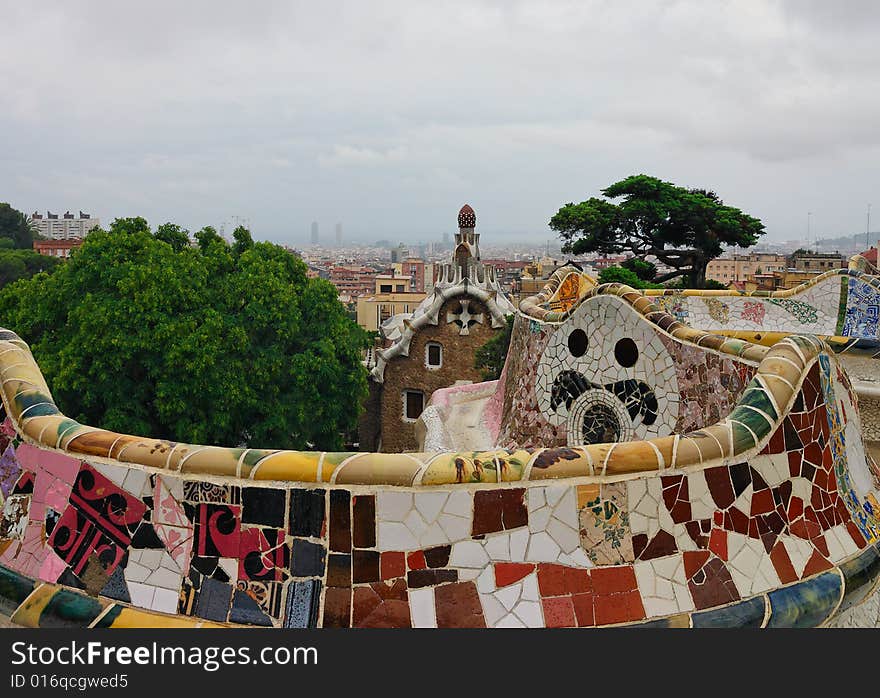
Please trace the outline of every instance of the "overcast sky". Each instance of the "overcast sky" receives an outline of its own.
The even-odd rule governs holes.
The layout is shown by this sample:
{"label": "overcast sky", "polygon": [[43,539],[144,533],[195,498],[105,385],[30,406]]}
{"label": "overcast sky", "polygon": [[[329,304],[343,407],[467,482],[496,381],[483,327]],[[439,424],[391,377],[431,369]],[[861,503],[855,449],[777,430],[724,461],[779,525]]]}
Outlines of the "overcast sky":
{"label": "overcast sky", "polygon": [[873,202],[880,231],[880,43],[880,10],[873,0],[856,1],[614,2],[413,2],[88,2],[26,3],[0,0],[0,198],[25,211],[82,209],[103,219],[142,214],[154,225],[171,220],[192,229],[248,217],[256,237],[294,245],[306,241],[311,221],[320,221],[322,240],[331,240],[335,223],[343,222],[346,239],[424,241],[454,230],[457,210],[465,201],[474,206],[484,238],[548,239],[554,236],[546,223],[562,204],[598,195],[601,188],[630,174],[646,173],[680,184],[714,189],[725,201],[763,219],[773,240],[804,237],[811,211],[813,236],[865,232],[867,205]]}

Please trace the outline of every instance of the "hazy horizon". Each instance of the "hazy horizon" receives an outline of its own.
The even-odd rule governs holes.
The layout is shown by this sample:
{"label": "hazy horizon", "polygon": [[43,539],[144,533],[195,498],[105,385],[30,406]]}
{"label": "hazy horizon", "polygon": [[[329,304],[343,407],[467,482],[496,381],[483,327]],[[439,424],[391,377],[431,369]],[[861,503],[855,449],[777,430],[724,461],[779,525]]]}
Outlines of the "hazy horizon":
{"label": "hazy horizon", "polygon": [[262,3],[257,7],[201,2],[132,6],[103,2],[27,5],[1,0],[4,20],[0,30],[1,127],[6,146],[0,172],[0,198],[27,213],[83,209],[107,222],[119,216],[143,215],[154,226],[170,220],[194,231],[205,225],[234,227],[233,218],[248,219],[256,237],[294,246],[308,244],[310,222],[319,220],[323,244],[333,244],[335,223],[343,222],[345,242],[438,240],[455,230],[456,212],[465,201],[474,207],[486,243],[558,240],[546,222],[565,203],[598,195],[603,187],[630,174],[645,173],[686,186],[712,188],[728,203],[764,220],[768,242],[804,238],[810,211],[812,238],[831,238],[865,231],[867,206],[874,202],[880,230],[880,202],[875,175],[878,142],[880,52],[874,47],[880,16],[871,2],[745,0],[720,6],[698,2],[495,2]]}

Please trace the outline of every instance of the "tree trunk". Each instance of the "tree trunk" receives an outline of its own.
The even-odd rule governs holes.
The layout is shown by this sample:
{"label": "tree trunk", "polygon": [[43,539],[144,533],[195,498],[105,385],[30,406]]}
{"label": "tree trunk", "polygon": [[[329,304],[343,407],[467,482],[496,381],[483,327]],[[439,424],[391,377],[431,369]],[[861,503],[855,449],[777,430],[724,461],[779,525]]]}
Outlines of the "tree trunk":
{"label": "tree trunk", "polygon": [[704,257],[695,257],[689,274],[689,279],[690,287],[696,289],[704,289],[706,272],[709,260]]}

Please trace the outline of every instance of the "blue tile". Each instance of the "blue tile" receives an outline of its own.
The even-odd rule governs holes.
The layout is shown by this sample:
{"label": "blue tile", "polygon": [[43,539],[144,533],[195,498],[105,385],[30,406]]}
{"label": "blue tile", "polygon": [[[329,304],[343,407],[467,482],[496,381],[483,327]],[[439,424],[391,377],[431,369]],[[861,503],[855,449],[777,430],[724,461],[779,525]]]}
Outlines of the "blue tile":
{"label": "blue tile", "polygon": [[285,609],[284,628],[312,628],[317,626],[317,620],[321,589],[321,580],[308,580],[304,581],[289,582]]}
{"label": "blue tile", "polygon": [[880,575],[880,553],[875,545],[865,550],[860,556],[838,566],[844,574],[845,582],[844,598],[838,612],[843,611],[862,601],[868,593]]}
{"label": "blue tile", "polygon": [[761,628],[764,620],[766,606],[764,596],[758,596],[722,608],[714,609],[692,614],[693,628]]}
{"label": "blue tile", "polygon": [[771,615],[766,627],[816,627],[826,620],[835,609],[841,597],[842,589],[841,575],[836,571],[830,571],[809,580],[773,591],[768,594],[771,610]]}

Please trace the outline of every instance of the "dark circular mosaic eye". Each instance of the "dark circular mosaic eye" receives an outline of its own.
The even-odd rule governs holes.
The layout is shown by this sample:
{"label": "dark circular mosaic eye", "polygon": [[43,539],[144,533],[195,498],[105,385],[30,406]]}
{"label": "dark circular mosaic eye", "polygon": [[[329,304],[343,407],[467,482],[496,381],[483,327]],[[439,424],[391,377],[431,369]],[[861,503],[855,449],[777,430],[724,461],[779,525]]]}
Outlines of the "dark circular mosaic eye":
{"label": "dark circular mosaic eye", "polygon": [[593,444],[617,442],[620,440],[621,432],[620,424],[616,414],[609,406],[602,404],[594,404],[583,414],[582,421],[583,444]]}
{"label": "dark circular mosaic eye", "polygon": [[614,351],[616,362],[624,367],[630,367],[634,366],[638,358],[639,354],[638,348],[635,342],[629,338],[623,338],[616,343]]}
{"label": "dark circular mosaic eye", "polygon": [[581,329],[575,329],[568,335],[568,347],[571,354],[576,357],[582,356],[586,353],[588,346],[588,339],[586,333]]}

